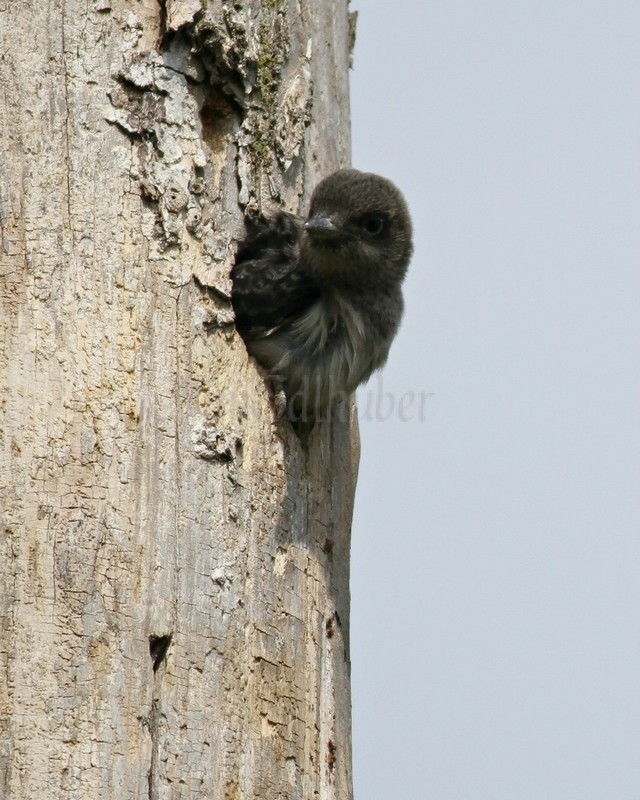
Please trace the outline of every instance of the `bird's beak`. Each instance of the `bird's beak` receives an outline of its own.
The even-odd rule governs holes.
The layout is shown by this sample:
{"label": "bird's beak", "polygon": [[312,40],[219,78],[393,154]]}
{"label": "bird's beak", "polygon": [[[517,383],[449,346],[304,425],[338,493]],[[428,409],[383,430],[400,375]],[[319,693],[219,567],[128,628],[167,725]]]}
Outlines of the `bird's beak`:
{"label": "bird's beak", "polygon": [[315,216],[308,219],[305,223],[304,228],[312,237],[323,238],[330,238],[335,237],[338,232],[338,228],[329,217]]}

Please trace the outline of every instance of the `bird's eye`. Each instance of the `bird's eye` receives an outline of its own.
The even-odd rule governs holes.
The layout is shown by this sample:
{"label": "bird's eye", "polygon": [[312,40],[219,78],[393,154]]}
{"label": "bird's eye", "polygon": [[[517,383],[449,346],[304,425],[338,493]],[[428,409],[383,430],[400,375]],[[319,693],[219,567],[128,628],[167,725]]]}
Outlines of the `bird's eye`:
{"label": "bird's eye", "polygon": [[383,231],[385,227],[385,220],[383,216],[379,214],[367,214],[360,219],[360,227],[369,235],[374,237],[380,235]]}

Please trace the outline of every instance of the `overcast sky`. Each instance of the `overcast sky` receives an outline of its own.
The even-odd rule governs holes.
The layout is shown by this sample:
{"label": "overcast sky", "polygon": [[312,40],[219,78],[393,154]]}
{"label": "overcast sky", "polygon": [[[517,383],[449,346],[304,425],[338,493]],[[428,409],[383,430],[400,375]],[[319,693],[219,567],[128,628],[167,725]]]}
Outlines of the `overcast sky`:
{"label": "overcast sky", "polygon": [[355,800],[640,800],[640,4],[635,0],[511,0],[351,0],[360,13],[352,79],[353,166],[387,175],[405,191],[414,218],[416,250],[406,287],[407,311],[386,370],[360,391],[362,455],[351,555]]}

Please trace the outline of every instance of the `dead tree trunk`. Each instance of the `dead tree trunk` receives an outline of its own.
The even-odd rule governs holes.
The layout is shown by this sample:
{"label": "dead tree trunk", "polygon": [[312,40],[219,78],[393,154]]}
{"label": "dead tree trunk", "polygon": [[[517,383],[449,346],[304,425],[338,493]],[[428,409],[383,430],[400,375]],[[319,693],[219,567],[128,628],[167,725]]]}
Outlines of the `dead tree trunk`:
{"label": "dead tree trunk", "polygon": [[305,447],[287,424],[274,425],[269,390],[233,328],[228,276],[247,207],[304,209],[317,179],[349,161],[348,63],[350,38],[347,0],[243,0],[227,3],[198,0],[53,0],[43,3],[0,1],[0,797],[10,800],[163,799],[262,800],[351,798],[348,620],[349,534],[357,455],[354,419],[335,419],[317,425]]}

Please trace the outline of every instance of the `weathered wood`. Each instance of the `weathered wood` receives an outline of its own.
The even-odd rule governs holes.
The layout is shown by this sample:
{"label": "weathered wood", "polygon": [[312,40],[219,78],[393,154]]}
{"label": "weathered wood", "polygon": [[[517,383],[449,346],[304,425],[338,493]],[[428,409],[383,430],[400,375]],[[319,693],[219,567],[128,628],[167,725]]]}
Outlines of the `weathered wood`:
{"label": "weathered wood", "polygon": [[304,207],[318,178],[349,161],[348,61],[349,35],[347,1],[244,0],[233,4],[145,0],[52,0],[42,3],[0,1],[0,581],[0,797],[14,800],[116,798],[282,799],[351,797],[348,619],[349,534],[357,457],[357,431],[351,413],[318,425],[304,448],[288,425],[275,426],[269,391],[232,326],[228,273],[242,228],[243,207]]}

